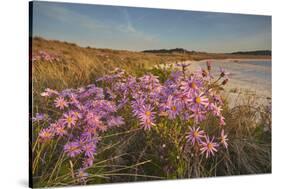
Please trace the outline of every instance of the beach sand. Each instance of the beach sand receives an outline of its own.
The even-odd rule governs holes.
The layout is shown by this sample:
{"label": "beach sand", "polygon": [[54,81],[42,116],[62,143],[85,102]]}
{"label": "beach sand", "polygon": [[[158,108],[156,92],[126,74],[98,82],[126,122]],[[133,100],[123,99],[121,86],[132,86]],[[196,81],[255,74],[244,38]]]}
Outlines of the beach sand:
{"label": "beach sand", "polygon": [[[210,60],[212,66],[211,73],[216,79],[220,72],[219,73],[220,67],[226,70],[229,74],[229,81],[225,87],[225,95],[228,99],[231,107],[232,106],[245,103],[246,100],[251,100],[252,105],[258,106],[262,104],[266,105],[271,99],[272,93],[271,70],[271,63],[269,59],[264,61],[269,61],[269,65],[259,65],[251,64],[251,61],[260,61],[262,60],[248,59],[226,59],[224,60]],[[192,64],[188,67],[191,71],[195,71],[201,68],[206,68],[206,59],[201,61],[185,61]]]}

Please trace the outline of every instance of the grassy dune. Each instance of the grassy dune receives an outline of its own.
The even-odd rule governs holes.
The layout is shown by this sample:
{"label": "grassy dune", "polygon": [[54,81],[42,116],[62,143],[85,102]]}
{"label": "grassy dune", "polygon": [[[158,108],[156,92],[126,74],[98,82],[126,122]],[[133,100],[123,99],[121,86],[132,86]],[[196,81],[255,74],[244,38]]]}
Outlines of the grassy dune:
{"label": "grassy dune", "polygon": [[248,59],[252,58],[257,59],[267,59],[272,57],[265,56],[243,55],[207,53],[174,54],[169,54],[161,53],[157,54],[127,51],[122,50],[100,49],[88,47],[84,48],[73,43],[63,42],[55,40],[46,40],[36,36],[32,41],[32,54],[37,53],[41,50],[43,50],[63,57],[60,64],[32,64],[32,71],[34,94],[36,96],[47,87],[59,90],[69,88],[82,86],[93,82],[96,78],[101,76],[109,71],[114,69],[117,66],[130,72],[136,75],[141,75],[148,69],[158,64],[173,63],[173,62],[189,60],[218,59],[223,59],[228,58],[239,59],[243,58]]}
{"label": "grassy dune", "polygon": [[[63,56],[61,64],[50,65],[42,64],[33,64],[33,78],[34,86],[37,87],[37,83],[41,85],[41,90],[45,87],[51,87],[57,89],[63,89],[67,87],[76,87],[91,83],[95,79],[112,70],[117,66],[135,74],[142,74],[146,68],[152,67],[153,65],[190,59],[190,57],[186,55],[158,55],[146,53],[128,51],[104,49],[98,49],[89,47],[85,48],[80,47],[75,44],[71,43],[52,40],[47,40],[40,38],[34,38],[32,42],[33,47],[32,52],[36,53],[42,50]],[[36,91],[41,91],[36,88]]]}

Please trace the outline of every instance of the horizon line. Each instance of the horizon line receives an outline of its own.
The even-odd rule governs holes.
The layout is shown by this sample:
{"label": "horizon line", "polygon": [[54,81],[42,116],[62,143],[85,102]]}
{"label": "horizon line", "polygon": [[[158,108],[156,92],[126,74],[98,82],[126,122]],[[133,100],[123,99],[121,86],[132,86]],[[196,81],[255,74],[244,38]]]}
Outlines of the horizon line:
{"label": "horizon line", "polygon": [[70,43],[74,44],[82,48],[91,48],[102,49],[115,50],[124,51],[139,52],[150,51],[165,50],[182,49],[187,51],[201,53],[218,54],[228,54],[240,52],[246,52],[263,51],[268,51],[272,52],[272,50],[270,49],[262,49],[244,50],[237,50],[230,52],[212,52],[197,50],[187,49],[182,47],[178,47],[162,48],[161,47],[153,49],[134,50],[130,49],[126,49],[120,48],[121,49],[105,47],[100,47],[88,45],[83,45],[78,42],[73,41],[69,41],[58,39],[51,39],[49,38],[36,35],[37,36],[31,36],[31,38],[40,38],[44,40],[53,41],[57,41],[63,43],[63,42]]}

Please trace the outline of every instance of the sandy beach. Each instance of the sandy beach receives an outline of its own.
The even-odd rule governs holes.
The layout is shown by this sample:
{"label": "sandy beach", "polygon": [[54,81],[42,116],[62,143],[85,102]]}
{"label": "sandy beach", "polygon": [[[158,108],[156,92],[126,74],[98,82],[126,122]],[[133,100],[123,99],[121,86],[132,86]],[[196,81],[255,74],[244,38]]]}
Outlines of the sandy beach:
{"label": "sandy beach", "polygon": [[[272,90],[271,73],[272,73],[271,66],[271,60],[239,59],[228,59],[224,60],[210,60],[212,64],[212,71],[211,69],[213,75],[218,75],[220,66],[226,70],[226,71],[230,73],[229,77],[230,79],[228,83],[225,88],[231,105],[242,103],[246,100],[256,99],[252,101],[253,105],[266,104],[271,98],[272,94]],[[191,70],[195,70],[205,66],[207,60],[202,60],[204,61],[193,62],[190,67]]]}
{"label": "sandy beach", "polygon": [[[242,102],[251,98],[256,100],[252,100],[257,105],[264,104],[268,104],[268,102],[271,98],[272,94],[271,69],[272,68],[270,59],[226,59],[220,60],[214,59],[210,60],[212,67],[211,74],[215,77],[219,75],[220,66],[221,67],[231,74],[229,74],[229,81],[225,88],[225,95],[229,100],[231,106],[238,103],[244,103]],[[184,63],[190,63],[189,69],[192,71],[195,71],[206,67],[206,60],[202,60],[200,61],[187,61]]]}

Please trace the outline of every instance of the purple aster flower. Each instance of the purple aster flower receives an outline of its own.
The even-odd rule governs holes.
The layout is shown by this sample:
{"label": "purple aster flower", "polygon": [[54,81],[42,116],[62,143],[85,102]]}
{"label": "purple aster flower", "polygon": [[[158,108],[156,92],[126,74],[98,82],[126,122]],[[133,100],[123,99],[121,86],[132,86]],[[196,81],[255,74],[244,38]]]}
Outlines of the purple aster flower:
{"label": "purple aster flower", "polygon": [[66,107],[68,107],[68,102],[66,101],[65,100],[63,97],[57,97],[55,100],[55,106],[62,110]]}
{"label": "purple aster flower", "polygon": [[39,133],[39,137],[42,142],[45,142],[52,139],[54,137],[54,133],[52,129],[50,128],[44,128],[46,129],[42,129]]}
{"label": "purple aster flower", "polygon": [[79,182],[86,182],[87,179],[89,175],[86,171],[85,173],[85,169],[81,168],[77,171],[76,175],[78,179]]}
{"label": "purple aster flower", "polygon": [[108,129],[107,128],[103,123],[101,120],[101,116],[97,115],[96,114],[92,112],[88,112],[86,116],[86,120],[88,125],[87,131],[93,134],[96,134],[97,130],[104,132]]}
{"label": "purple aster flower", "polygon": [[102,132],[106,132],[108,129],[108,128],[105,124],[102,124],[98,125],[97,129]]}
{"label": "purple aster flower", "polygon": [[120,116],[112,116],[107,119],[107,124],[109,127],[113,127],[123,125],[124,123],[124,119]]}
{"label": "purple aster flower", "polygon": [[193,146],[196,143],[201,143],[201,139],[204,137],[204,133],[206,133],[202,130],[200,130],[200,127],[194,128],[196,127],[191,128],[190,126],[189,128],[190,132],[189,132],[187,137],[185,138],[187,138],[187,142],[191,142]]}
{"label": "purple aster flower", "polygon": [[104,92],[102,88],[96,87],[91,87],[89,91],[95,95],[95,99],[97,100],[101,100],[104,99]]}
{"label": "purple aster flower", "polygon": [[220,122],[219,123],[221,126],[227,124],[225,122],[225,118],[222,116],[220,116]]}
{"label": "purple aster flower", "polygon": [[96,145],[92,142],[91,142],[84,144],[82,147],[83,151],[84,151],[86,156],[89,157],[93,157],[96,152]]}
{"label": "purple aster flower", "polygon": [[135,100],[131,101],[131,107],[133,108],[132,113],[133,111],[133,115],[138,116],[139,113],[141,108],[143,107],[145,103],[145,99],[143,98],[135,98]]}
{"label": "purple aster flower", "polygon": [[105,100],[94,100],[91,105],[92,108],[94,108],[94,112],[98,115],[102,117],[103,117],[111,113],[113,113],[117,111],[117,108],[114,102]]}
{"label": "purple aster flower", "polygon": [[183,108],[190,103],[191,99],[192,99],[191,95],[187,94],[189,93],[179,92],[181,93],[177,94],[177,101],[180,102]]}
{"label": "purple aster flower", "polygon": [[214,116],[221,116],[221,112],[222,110],[221,106],[217,106],[213,103],[211,103],[210,102],[209,107],[212,112]]}
{"label": "purple aster flower", "polygon": [[74,89],[70,88],[68,89],[63,90],[60,94],[60,96],[65,97],[71,97],[72,94],[73,96]]}
{"label": "purple aster flower", "polygon": [[147,84],[154,83],[156,83],[154,84],[159,83],[158,76],[155,76],[151,74],[147,74],[149,75],[145,75],[139,78],[141,84],[142,83],[146,83]]}
{"label": "purple aster flower", "polygon": [[193,93],[198,93],[200,89],[201,87],[202,89],[203,84],[202,80],[198,79],[193,76],[191,76],[191,77],[187,79],[181,83],[181,88],[184,92],[185,93],[189,94],[189,95]]}
{"label": "purple aster flower", "polygon": [[216,148],[219,146],[216,142],[212,142],[214,141],[214,136],[210,141],[209,136],[206,136],[205,138],[205,142],[202,141],[201,143],[202,147],[200,148],[201,154],[206,153],[206,158],[210,157],[210,155],[213,155],[214,157],[214,153],[218,151],[217,150]]}
{"label": "purple aster flower", "polygon": [[169,86],[169,85],[178,83],[183,77],[183,73],[180,71],[172,71],[170,75],[170,79],[167,79],[165,82],[165,86]]}
{"label": "purple aster flower", "polygon": [[121,81],[116,83],[115,83],[113,87],[113,91],[114,91],[123,98],[126,98],[128,96],[129,92],[129,88],[128,88],[126,83],[122,81],[121,83]]}
{"label": "purple aster flower", "polygon": [[79,96],[80,99],[83,99],[91,96],[92,97],[96,100],[100,100],[104,99],[104,92],[102,88],[97,87],[93,84],[94,85],[88,85],[87,87]]}
{"label": "purple aster flower", "polygon": [[80,104],[76,104],[75,106],[78,110],[82,112],[85,111],[86,111],[87,107],[83,104],[79,103]]}
{"label": "purple aster flower", "polygon": [[88,125],[92,128],[97,129],[102,123],[100,119],[100,116],[99,116],[92,112],[88,112],[86,115],[86,121]]}
{"label": "purple aster flower", "polygon": [[41,96],[44,96],[49,97],[54,95],[58,95],[59,93],[55,90],[48,88],[46,88],[44,92],[41,93]]}
{"label": "purple aster flower", "polygon": [[36,55],[38,60],[49,62],[60,61],[60,59],[58,55],[49,53],[50,52],[43,51],[39,51],[38,55]]}
{"label": "purple aster flower", "polygon": [[221,140],[221,143],[227,150],[228,146],[228,142],[227,144],[228,139],[226,134],[224,134],[224,130],[222,130],[221,133],[221,138],[220,136]]}
{"label": "purple aster flower", "polygon": [[78,103],[79,105],[79,100],[77,99],[77,95],[76,95],[72,93],[72,94],[69,95],[70,101],[69,103],[77,105]]}
{"label": "purple aster flower", "polygon": [[67,132],[63,123],[63,120],[61,119],[56,122],[51,124],[50,125],[49,129],[50,127],[53,131],[55,135],[59,136],[63,136],[67,134]]}
{"label": "purple aster flower", "polygon": [[181,106],[180,102],[178,102],[175,100],[172,99],[174,98],[170,95],[167,100],[167,102],[165,106],[166,111],[168,114],[168,118],[171,119],[175,119],[178,114],[179,116],[180,111],[182,110],[182,106]]}
{"label": "purple aster flower", "polygon": [[158,79],[158,76],[155,76],[151,74],[147,75],[143,75],[145,76],[139,78],[139,82],[140,80],[139,84],[142,89],[146,89],[151,90],[158,86],[160,83]]}
{"label": "purple aster flower", "polygon": [[75,126],[77,119],[75,115],[70,112],[71,113],[64,113],[63,116],[64,118],[62,119],[64,124],[69,128],[72,128],[70,127]]}
{"label": "purple aster flower", "polygon": [[81,112],[74,110],[76,111],[70,111],[70,114],[77,120],[82,118],[82,113],[79,113]]}
{"label": "purple aster flower", "polygon": [[79,146],[79,142],[70,142],[64,145],[64,152],[66,152],[69,157],[74,157],[78,155],[82,152],[81,149],[80,144]]}
{"label": "purple aster flower", "polygon": [[56,126],[55,131],[56,135],[61,136],[63,136],[67,134],[67,131],[66,131],[64,126],[60,125],[58,126]]}
{"label": "purple aster flower", "polygon": [[206,108],[208,106],[209,102],[208,98],[206,97],[204,93],[199,93],[201,94],[195,94],[194,93],[193,98],[192,97],[189,101],[193,103],[192,106],[195,108]]}
{"label": "purple aster flower", "polygon": [[48,120],[48,115],[40,113],[36,113],[35,117],[31,118],[33,119],[31,120],[35,122],[36,121],[43,121]]}
{"label": "purple aster flower", "polygon": [[146,105],[142,107],[141,108],[138,113],[137,115],[141,122],[141,124],[144,128],[145,130],[149,129],[148,130],[152,129],[150,128],[155,125],[154,121],[155,115],[157,113],[153,112],[153,107],[152,109],[151,105]]}
{"label": "purple aster flower", "polygon": [[77,89],[77,92],[80,94],[84,92],[85,92],[86,88],[85,90],[85,87],[81,87]]}
{"label": "purple aster flower", "polygon": [[130,89],[134,89],[136,86],[137,82],[136,77],[130,76],[127,78],[126,84],[127,82],[127,87]]}
{"label": "purple aster flower", "polygon": [[191,108],[190,110],[192,111],[192,115],[191,113],[190,118],[193,118],[195,122],[195,123],[199,123],[206,119],[206,111],[203,111],[197,108]]}
{"label": "purple aster flower", "polygon": [[116,108],[117,110],[121,109],[128,103],[129,99],[127,98],[122,98],[118,103],[117,107]]}

